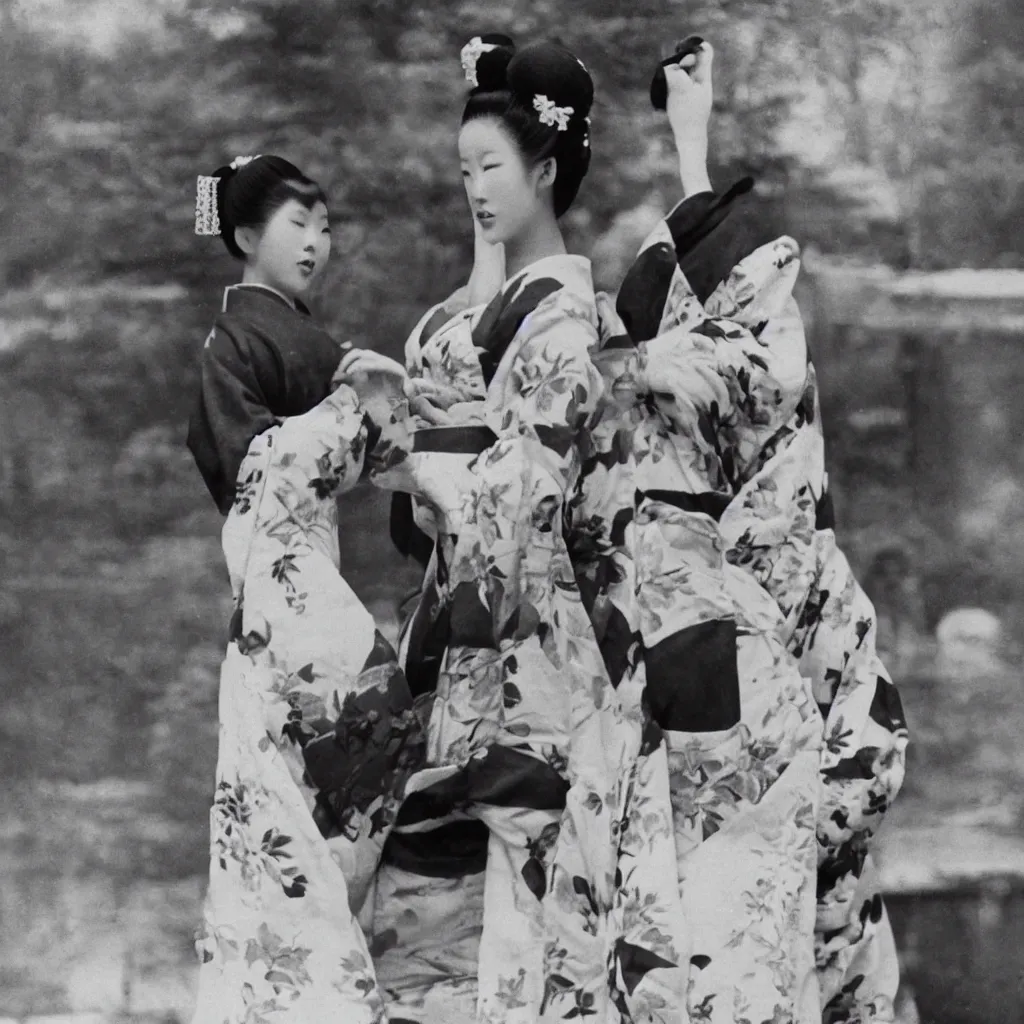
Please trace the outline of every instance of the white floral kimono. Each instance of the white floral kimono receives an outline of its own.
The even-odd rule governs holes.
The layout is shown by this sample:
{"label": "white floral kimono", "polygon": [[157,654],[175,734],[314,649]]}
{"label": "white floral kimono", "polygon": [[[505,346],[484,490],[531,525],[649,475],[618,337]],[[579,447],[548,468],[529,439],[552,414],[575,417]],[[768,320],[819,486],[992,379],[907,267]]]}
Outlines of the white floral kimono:
{"label": "white floral kimono", "polygon": [[[517,827],[509,828],[510,801],[473,808],[473,786],[439,796],[428,813],[403,809],[384,855],[382,879],[394,874],[416,898],[415,914],[458,920],[454,899],[427,890],[432,829],[448,827],[457,810],[486,822],[476,863],[494,911],[481,936],[479,990],[481,1020],[714,1021],[816,1021],[819,1015],[813,948],[818,770],[822,723],[810,689],[781,642],[781,614],[771,597],[746,573],[727,564],[714,520],[688,518],[655,492],[676,452],[656,410],[647,406],[638,354],[604,299],[600,313],[578,257],[556,257],[530,267],[485,309],[428,313],[406,346],[410,372],[462,390],[466,402],[454,407],[460,426],[420,431],[410,460],[377,482],[416,494],[416,518],[437,540],[423,597],[402,644],[411,685],[438,694],[430,729],[430,760],[449,764],[507,748],[548,764],[564,782],[565,804],[519,809]],[[473,1020],[469,1004],[445,1017],[430,1005],[433,987],[424,980],[420,993],[409,992],[401,1013],[416,1022]],[[439,926],[417,949],[441,975],[457,969]],[[410,830],[416,830],[415,858],[389,864]],[[395,924],[391,978],[401,973],[402,928]],[[530,793],[554,792],[538,772]],[[489,959],[501,967],[494,982],[483,973]],[[436,868],[471,877],[467,864]],[[401,918],[398,900],[383,913]],[[500,768],[516,780],[514,760]]]}
{"label": "white floral kimono", "polygon": [[[674,237],[656,233],[643,252],[666,256],[653,289],[643,253],[615,308],[594,296],[587,260],[566,255],[541,260],[514,278],[486,308],[427,315],[407,346],[411,372],[463,390],[452,427],[421,429],[379,461],[375,483],[411,494],[434,547],[422,598],[402,641],[405,672],[339,573],[336,491],[353,485],[364,467],[366,416],[347,387],[255,438],[243,463],[223,541],[239,612],[222,675],[218,788],[212,816],[211,873],[196,1024],[276,1021],[414,1024],[522,1024],[589,1019],[599,1024],[813,1024],[885,1019],[885,993],[859,965],[886,963],[882,904],[858,890],[867,838],[899,783],[905,735],[870,647],[871,625],[824,523],[803,338],[789,302],[796,248],[786,238],[748,255],[703,303],[675,265]],[[834,578],[845,590],[833,612],[824,591]]]}
{"label": "white floral kimono", "polygon": [[[822,1020],[829,1024],[869,1024],[892,1021],[899,976],[891,928],[870,870],[869,843],[903,781],[908,735],[900,699],[875,651],[875,613],[836,542],[828,493],[816,379],[792,291],[799,268],[797,244],[785,236],[760,247],[735,248],[735,190],[722,198],[706,195],[680,205],[648,238],[617,299],[642,352],[643,386],[660,416],[691,492],[695,481],[704,481],[702,504],[729,562],[762,586],[781,612],[778,634],[811,684],[824,721],[817,820],[817,907],[814,939]],[[655,483],[663,487],[664,464],[650,468]],[[725,237],[716,249],[716,231]]]}
{"label": "white floral kimono", "polygon": [[[622,722],[574,577],[562,530],[565,503],[580,475],[580,447],[601,396],[601,380],[590,358],[598,337],[589,263],[580,257],[558,256],[538,261],[510,282],[488,307],[423,320],[408,348],[412,372],[462,389],[466,401],[454,410],[459,426],[419,430],[409,458],[374,482],[415,494],[419,521],[437,538],[426,589],[404,644],[413,688],[436,693],[428,734],[428,764],[456,769],[455,779],[427,788],[405,803],[384,853],[377,920],[394,934],[381,963],[381,977],[399,1001],[395,1012],[423,1024],[480,1021],[527,1024],[580,1017],[614,1020],[607,979],[608,917],[615,871],[614,839]],[[467,968],[469,942],[464,909],[470,900],[479,908],[472,973]],[[408,972],[410,942],[421,970]]]}
{"label": "white floral kimono", "polygon": [[216,796],[211,815],[211,864],[195,1024],[260,1024],[285,1020],[313,1024],[376,1024],[387,1020],[366,937],[379,858],[408,776],[424,759],[424,732],[393,652],[339,572],[337,493],[356,484],[363,466],[367,428],[353,391],[343,386],[308,413],[288,419],[255,438],[242,465],[232,507],[223,532],[224,550],[238,609],[221,679],[219,753]]}

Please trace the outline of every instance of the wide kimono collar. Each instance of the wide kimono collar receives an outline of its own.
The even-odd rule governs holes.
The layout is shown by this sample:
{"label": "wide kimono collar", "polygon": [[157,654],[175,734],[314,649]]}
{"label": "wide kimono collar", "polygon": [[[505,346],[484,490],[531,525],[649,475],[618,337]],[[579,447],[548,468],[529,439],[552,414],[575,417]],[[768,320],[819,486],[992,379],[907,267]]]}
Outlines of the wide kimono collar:
{"label": "wide kimono collar", "polygon": [[558,254],[537,260],[509,279],[483,310],[472,328],[472,341],[478,355],[485,382],[489,386],[504,354],[526,320],[542,303],[559,294],[568,306],[594,306],[594,298],[590,260],[580,255]]}
{"label": "wide kimono collar", "polygon": [[593,280],[590,260],[581,255],[564,253],[547,256],[535,261],[510,278],[503,286],[502,294],[511,300],[521,290],[540,278],[548,278],[558,282],[564,289],[575,297],[588,298],[592,301],[593,295]]}

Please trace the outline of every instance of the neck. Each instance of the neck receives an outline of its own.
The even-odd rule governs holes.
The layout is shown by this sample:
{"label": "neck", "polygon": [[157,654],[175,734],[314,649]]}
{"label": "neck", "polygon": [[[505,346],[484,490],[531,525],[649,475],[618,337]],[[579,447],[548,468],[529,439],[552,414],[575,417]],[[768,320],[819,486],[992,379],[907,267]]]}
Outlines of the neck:
{"label": "neck", "polygon": [[287,293],[277,286],[266,281],[261,273],[257,269],[247,265],[243,273],[242,284],[258,286],[270,290],[285,300],[294,308],[296,304],[295,297]]}
{"label": "neck", "polygon": [[553,215],[539,218],[518,237],[505,241],[506,273],[506,280],[509,280],[526,267],[539,260],[553,255],[564,255],[567,251],[558,223]]}

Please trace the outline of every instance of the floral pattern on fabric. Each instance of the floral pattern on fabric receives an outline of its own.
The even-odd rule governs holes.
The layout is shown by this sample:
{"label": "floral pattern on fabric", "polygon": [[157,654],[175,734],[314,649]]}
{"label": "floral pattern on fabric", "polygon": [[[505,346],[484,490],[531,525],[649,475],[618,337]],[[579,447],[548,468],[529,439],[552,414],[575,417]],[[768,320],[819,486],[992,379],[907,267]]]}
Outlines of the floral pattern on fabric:
{"label": "floral pattern on fabric", "polygon": [[818,899],[815,948],[823,1018],[831,1024],[863,1024],[892,1021],[898,977],[895,949],[883,903],[871,880],[869,843],[903,780],[908,736],[899,696],[875,652],[875,612],[837,545],[831,521],[816,381],[791,289],[799,268],[796,242],[784,237],[746,257],[701,307],[681,273],[676,272],[666,293],[659,335],[648,344],[647,383],[657,407],[673,423],[693,403],[707,410],[676,463],[681,474],[703,467],[714,486],[719,527],[729,561],[770,593],[784,619],[779,634],[811,684],[824,720],[820,808],[817,815]]}
{"label": "floral pattern on fabric", "polygon": [[[471,422],[484,415],[497,441],[480,455],[462,458],[471,487],[451,533],[441,532],[434,577],[453,616],[431,729],[431,763],[461,763],[508,743],[540,761],[544,741],[567,718],[565,696],[575,684],[579,711],[568,708],[573,729],[551,741],[558,773],[575,784],[582,806],[550,819],[527,849],[546,857],[545,873],[523,863],[521,884],[492,836],[486,869],[503,906],[531,906],[515,893],[537,890],[545,899],[530,926],[535,942],[547,942],[547,966],[539,1011],[531,946],[514,942],[518,922],[504,921],[505,935],[485,920],[480,949],[493,942],[508,972],[489,984],[481,955],[481,1002],[493,1020],[721,1021],[814,1020],[819,1015],[813,958],[815,849],[821,719],[811,691],[779,639],[782,616],[770,596],[742,571],[730,565],[713,519],[662,500],[667,487],[703,494],[724,483],[713,452],[694,463],[686,444],[695,424],[665,415],[645,384],[645,351],[632,344],[606,299],[578,312],[561,291],[535,305],[487,382],[487,340],[477,328],[489,317],[500,334],[500,309],[452,320],[416,343],[412,367],[443,382],[455,332],[483,352],[479,379],[489,387]],[[415,470],[425,492],[442,461],[426,454]],[[509,831],[500,811],[474,809],[495,830]],[[542,344],[549,315],[554,319],[552,353]],[[575,321],[588,325],[572,353]]]}
{"label": "floral pattern on fabric", "polygon": [[198,944],[202,961],[195,1024],[253,1024],[287,1018],[309,1023],[379,1024],[387,1020],[384,997],[377,984],[363,925],[381,853],[409,777],[423,764],[424,731],[394,654],[338,571],[337,493],[356,484],[364,462],[366,429],[354,394],[344,386],[307,414],[291,418],[254,439],[241,469],[235,503],[223,530],[224,550],[236,600],[235,635],[222,668],[217,789],[211,817],[211,864],[204,933]]}
{"label": "floral pattern on fabric", "polygon": [[[811,689],[780,641],[781,615],[769,595],[729,562],[714,516],[724,503],[724,473],[709,432],[736,413],[746,383],[681,361],[662,377],[651,372],[652,343],[632,344],[614,308],[601,297],[602,347],[595,360],[605,376],[606,412],[591,436],[592,451],[574,508],[570,537],[582,590],[592,598],[592,617],[625,716],[639,725],[623,810],[618,857],[620,878],[642,877],[642,886],[620,885],[611,929],[628,955],[620,958],[622,1020],[813,1021],[817,1015],[813,951],[815,841],[821,720]],[[658,962],[658,939],[670,936],[682,971]],[[671,837],[670,856],[654,850],[662,833]],[[711,350],[711,337],[697,333],[694,346]],[[722,322],[716,329],[734,334],[736,325]],[[637,971],[636,963],[654,965],[655,970]]]}
{"label": "floral pattern on fabric", "polygon": [[[466,423],[486,423],[494,441],[477,454],[464,456],[460,506],[438,509],[436,476],[449,457],[433,453],[412,457],[407,475],[440,514],[436,583],[447,618],[446,644],[429,729],[429,764],[455,767],[466,776],[469,799],[461,811],[486,824],[489,836],[478,966],[479,1020],[504,1024],[591,1018],[601,1021],[618,1019],[609,1001],[607,919],[614,889],[614,835],[622,727],[616,701],[580,595],[563,534],[563,520],[580,472],[581,453],[601,395],[601,378],[590,357],[597,340],[593,292],[587,262],[572,256],[539,261],[507,286],[488,308],[452,320],[425,340],[410,363],[417,372],[466,391]],[[466,353],[473,353],[476,373],[466,373]],[[391,486],[397,477],[388,473],[376,481]],[[489,765],[503,766],[503,774],[487,775]]]}

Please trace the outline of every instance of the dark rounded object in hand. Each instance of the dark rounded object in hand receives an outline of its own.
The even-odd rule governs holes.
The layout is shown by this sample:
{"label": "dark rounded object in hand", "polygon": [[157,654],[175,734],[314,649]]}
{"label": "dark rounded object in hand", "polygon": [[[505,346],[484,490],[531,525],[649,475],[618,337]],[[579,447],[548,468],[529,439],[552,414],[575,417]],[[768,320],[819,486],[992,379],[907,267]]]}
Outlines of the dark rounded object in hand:
{"label": "dark rounded object in hand", "polygon": [[650,97],[652,105],[656,110],[662,111],[666,110],[668,88],[664,68],[677,64],[684,58],[699,51],[704,42],[703,36],[691,35],[678,44],[673,55],[661,61],[653,76],[650,86]]}

